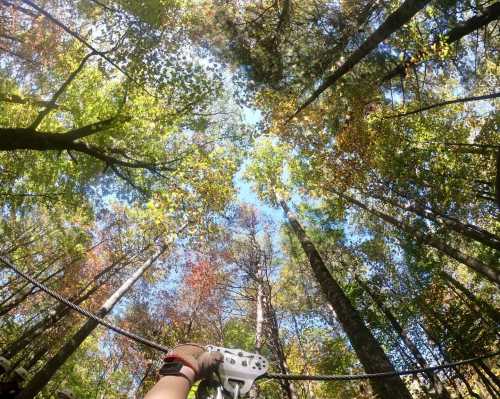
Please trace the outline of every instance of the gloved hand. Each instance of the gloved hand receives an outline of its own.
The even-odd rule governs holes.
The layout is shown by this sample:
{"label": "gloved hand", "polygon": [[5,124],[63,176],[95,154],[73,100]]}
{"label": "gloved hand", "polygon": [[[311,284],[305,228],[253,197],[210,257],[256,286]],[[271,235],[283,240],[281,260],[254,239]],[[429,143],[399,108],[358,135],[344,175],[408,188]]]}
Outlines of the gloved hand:
{"label": "gloved hand", "polygon": [[204,379],[208,377],[217,370],[218,366],[223,362],[223,355],[218,352],[207,352],[204,347],[196,344],[189,343],[177,345],[165,358],[165,361],[178,361],[194,371],[194,379],[190,382],[193,382]]}

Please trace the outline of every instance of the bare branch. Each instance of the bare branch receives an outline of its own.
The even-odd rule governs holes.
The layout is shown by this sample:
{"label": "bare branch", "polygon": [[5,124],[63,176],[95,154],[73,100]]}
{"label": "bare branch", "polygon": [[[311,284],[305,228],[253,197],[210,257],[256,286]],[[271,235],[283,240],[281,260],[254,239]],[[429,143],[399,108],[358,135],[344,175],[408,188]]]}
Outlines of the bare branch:
{"label": "bare branch", "polygon": [[390,119],[412,115],[432,109],[440,107],[457,103],[462,103],[490,99],[500,97],[500,93],[494,93],[480,96],[467,97],[450,100],[426,106],[415,110],[397,114],[387,116],[381,119]]}
{"label": "bare branch", "polygon": [[39,113],[34,121],[29,127],[34,130],[39,126],[42,121],[50,112],[55,106],[58,99],[64,92],[82,70],[85,64],[90,57],[96,54],[95,52],[91,52],[83,58],[76,70],[72,72],[66,80],[60,87],[52,97],[49,101],[50,106],[49,106],[44,109]]}
{"label": "bare branch", "polygon": [[107,53],[98,50],[77,33],[72,30],[56,18],[51,14],[30,0],[19,0],[26,4],[38,11],[46,17],[52,22],[61,28],[66,32],[82,43],[94,53],[104,59],[118,70],[129,79],[133,82],[137,84],[146,92],[151,95],[139,82],[126,72],[123,68],[105,54]]}

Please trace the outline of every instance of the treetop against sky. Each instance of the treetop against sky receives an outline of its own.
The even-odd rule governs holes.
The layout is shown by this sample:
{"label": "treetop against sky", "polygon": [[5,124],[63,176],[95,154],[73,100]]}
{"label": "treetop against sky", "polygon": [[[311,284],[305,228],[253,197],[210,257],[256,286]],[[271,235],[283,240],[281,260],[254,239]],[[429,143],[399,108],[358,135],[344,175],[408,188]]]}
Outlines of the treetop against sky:
{"label": "treetop against sky", "polygon": [[[500,3],[493,1],[420,0],[348,1],[305,0],[219,1],[145,0],[0,0],[0,255],[63,296],[124,328],[168,347],[189,341],[258,351],[270,361],[271,373],[346,374],[410,369],[475,357],[497,350],[500,231],[500,163],[498,55]],[[141,398],[153,384],[162,359],[159,353],[109,332],[40,292],[6,267],[0,270],[0,355],[29,374],[23,383],[14,382],[10,370],[0,375],[0,392],[12,382],[18,399],[54,398],[61,389],[70,389],[78,399]],[[352,382],[267,381],[256,385],[249,397],[298,399],[325,398],[499,398],[498,367],[494,358],[419,376]]]}

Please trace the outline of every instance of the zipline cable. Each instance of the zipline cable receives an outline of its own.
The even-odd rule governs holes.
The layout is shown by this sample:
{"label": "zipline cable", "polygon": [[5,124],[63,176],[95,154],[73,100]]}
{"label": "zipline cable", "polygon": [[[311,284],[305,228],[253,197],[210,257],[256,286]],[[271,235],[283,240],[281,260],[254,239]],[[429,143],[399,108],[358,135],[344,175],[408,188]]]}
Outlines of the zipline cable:
{"label": "zipline cable", "polygon": [[[494,357],[499,355],[500,351],[495,352],[463,360],[425,368],[397,371],[374,373],[351,375],[317,375],[266,373],[257,379],[304,380],[315,381],[348,381],[365,379],[382,378],[432,372],[461,365],[472,363],[480,360]],[[158,343],[116,326],[105,320],[93,313],[75,304],[30,276],[20,270],[8,260],[0,255],[0,261],[11,270],[58,301],[66,305],[86,317],[92,319],[101,325],[123,336],[142,344],[165,353],[169,353],[170,349]]]}
{"label": "zipline cable", "polygon": [[348,381],[364,379],[383,378],[423,373],[430,372],[434,372],[440,370],[470,363],[484,359],[491,358],[500,355],[500,351],[490,353],[483,355],[450,363],[423,368],[413,369],[400,371],[396,371],[350,375],[316,375],[294,374],[286,374],[268,373],[258,378],[266,378],[286,380],[298,380],[321,381]]}
{"label": "zipline cable", "polygon": [[8,260],[1,256],[0,257],[0,261],[13,271],[58,301],[64,304],[86,317],[92,319],[103,326],[119,334],[137,342],[166,353],[171,349],[160,344],[114,325],[91,312],[70,301],[59,294],[20,270]]}

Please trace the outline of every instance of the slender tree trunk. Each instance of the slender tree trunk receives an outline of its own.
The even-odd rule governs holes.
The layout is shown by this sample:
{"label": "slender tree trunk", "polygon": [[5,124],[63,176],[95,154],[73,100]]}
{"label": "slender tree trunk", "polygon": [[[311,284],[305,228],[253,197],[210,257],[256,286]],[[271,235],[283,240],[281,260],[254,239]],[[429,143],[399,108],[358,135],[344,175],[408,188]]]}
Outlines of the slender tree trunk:
{"label": "slender tree trunk", "polygon": [[487,375],[495,385],[498,388],[500,388],[500,380],[495,373],[493,373],[491,369],[481,360],[480,359],[477,363],[479,366]]}
{"label": "slender tree trunk", "polygon": [[260,281],[257,286],[256,310],[256,325],[255,346],[255,350],[257,353],[261,353],[263,342],[263,335],[264,313],[263,303],[264,299],[263,286]]}
{"label": "slender tree trunk", "polygon": [[[71,338],[69,338],[62,347],[28,383],[24,389],[16,397],[16,399],[33,399],[43,388],[58,370],[74,352],[78,349],[81,344],[93,331],[98,326],[98,322],[93,319],[88,319],[83,325]],[[134,284],[153,264],[166,250],[166,246],[162,245],[160,249],[146,262],[127,280],[122,285],[101,307],[96,314],[100,317],[103,317],[109,313],[116,304],[123,296]]]}
{"label": "slender tree trunk", "polygon": [[406,0],[400,7],[387,17],[385,21],[355,50],[339,68],[330,75],[326,77],[323,82],[305,102],[300,106],[295,115],[310,104],[322,94],[325,90],[333,85],[343,76],[347,73],[381,43],[393,33],[401,28],[405,24],[431,0]]}
{"label": "slender tree trunk", "polygon": [[34,353],[32,357],[25,363],[23,365],[24,368],[28,371],[32,369],[37,363],[37,362],[43,358],[48,351],[48,346],[42,346],[38,351]]}
{"label": "slender tree trunk", "polygon": [[[6,304],[13,298],[18,297],[18,298],[26,294],[28,295],[33,292],[33,288],[28,289],[28,291],[25,291],[26,288],[30,286],[29,282],[25,282],[25,280],[19,277],[20,284],[16,284],[15,285],[16,281],[9,281],[4,287],[10,286],[12,291],[0,304],[0,308],[3,312]],[[49,261],[48,264],[36,273],[34,274],[34,278],[39,279],[56,261],[63,256],[59,256]],[[64,270],[64,267],[61,267],[57,269],[57,271],[52,273],[42,281],[46,282],[55,275],[60,272]],[[42,263],[34,266],[37,268],[43,265],[43,261]],[[0,316],[1,316],[6,313],[1,313]],[[14,285],[16,287],[11,287]]]}
{"label": "slender tree trunk", "polygon": [[[476,363],[472,363],[472,366],[480,378],[483,383],[485,387],[490,393],[495,392],[492,397],[496,398],[498,394],[500,397],[500,392],[494,384],[490,382],[486,376],[482,373],[481,369],[487,371],[487,375],[488,374],[494,375],[488,367],[483,362],[479,362],[481,370]],[[470,350],[467,344],[460,335],[455,335],[454,338],[457,344],[463,349],[461,353],[465,356],[475,356],[475,351],[471,348]],[[447,331],[453,331],[453,328],[442,318],[434,311],[430,308],[426,309],[437,324],[441,324],[443,328]],[[495,376],[493,379],[494,382],[498,382],[498,378]]]}
{"label": "slender tree trunk", "polygon": [[[349,300],[338,283],[333,278],[316,248],[305,232],[296,217],[290,210],[284,201],[280,200],[279,202],[291,226],[308,258],[315,277],[324,295],[333,308],[356,353],[364,368],[369,373],[391,371],[395,371],[393,366],[383,350],[380,344],[371,333],[364,323],[361,317]],[[389,378],[370,380],[373,389],[380,399],[411,399],[411,395],[402,380],[398,376]]]}
{"label": "slender tree trunk", "polygon": [[[278,365],[280,373],[286,374],[289,372],[285,352],[280,338],[278,320],[277,321],[276,313],[271,301],[270,288],[268,286],[264,298],[265,312],[269,327],[269,334],[270,342],[273,348],[278,361]],[[295,388],[292,382],[288,380],[279,381],[283,390],[288,399],[297,399],[297,396]]]}
{"label": "slender tree trunk", "polygon": [[[255,353],[261,353],[263,342],[264,311],[263,304],[264,299],[263,284],[261,279],[260,267],[257,273],[258,277],[256,283],[257,283],[256,296],[256,314],[255,349]],[[249,394],[249,399],[258,399],[259,392],[257,384],[254,384]]]}
{"label": "slender tree trunk", "polygon": [[[407,369],[417,368],[418,366],[412,358],[406,353],[404,349],[399,342],[396,343],[397,349],[401,357],[404,361],[404,367]],[[410,377],[414,383],[421,387],[423,393],[425,398],[430,399],[434,399],[429,392],[428,386],[426,385],[425,381],[422,381],[418,374],[414,374],[410,376]]]}
{"label": "slender tree trunk", "polygon": [[[25,292],[26,293],[21,294],[18,298],[2,308],[0,311],[0,317],[4,316],[23,302],[30,296],[40,291],[35,288],[36,287],[32,287]],[[40,281],[45,284],[64,270],[64,268],[60,268],[52,273]]]}
{"label": "slender tree trunk", "polygon": [[[300,354],[304,362],[302,373],[308,373],[310,368],[309,367],[309,357],[306,352],[302,341],[296,317],[292,313],[292,318],[293,322],[294,330],[297,340]],[[314,394],[311,385],[311,381],[304,381],[303,384],[305,386],[306,394],[306,399],[314,399]]]}
{"label": "slender tree trunk", "polygon": [[469,290],[461,283],[449,274],[443,271],[439,274],[445,281],[449,286],[454,287],[464,294],[469,301],[477,307],[476,312],[483,312],[487,314],[493,322],[498,323],[500,322],[500,312],[496,309],[490,304],[479,299]]}
{"label": "slender tree trunk", "polygon": [[[496,3],[486,8],[485,8],[482,14],[474,16],[452,29],[446,34],[444,42],[446,44],[454,43],[466,35],[498,19],[500,12],[500,3]],[[426,48],[412,57],[409,57],[403,62],[382,78],[381,82],[385,82],[399,75],[403,76],[408,68],[409,67],[417,64],[421,58],[425,56],[427,50]],[[441,40],[433,43],[438,46],[442,44]],[[418,61],[413,61],[412,59],[416,59]]]}
{"label": "slender tree trunk", "polygon": [[429,234],[425,234],[417,230],[406,225],[397,219],[382,212],[373,209],[352,197],[336,191],[333,191],[342,198],[363,209],[375,216],[394,226],[408,234],[416,240],[421,242],[428,246],[432,247],[472,269],[494,283],[500,286],[500,273],[498,268],[488,265],[480,261],[476,258],[463,253]]}
{"label": "slender tree trunk", "polygon": [[500,250],[500,238],[489,232],[476,226],[468,224],[464,224],[454,218],[436,214],[436,213],[419,205],[402,205],[396,201],[380,196],[371,195],[373,197],[403,210],[413,212],[421,217],[447,227],[447,228],[473,240],[497,250]]}
{"label": "slender tree trunk", "polygon": [[[453,361],[453,360],[446,352],[441,346],[438,341],[434,334],[432,334],[430,330],[422,324],[420,324],[421,328],[425,333],[430,341],[432,343],[436,346],[444,361],[449,363]],[[473,389],[469,383],[466,376],[462,373],[458,367],[453,367],[452,369],[458,378],[464,385],[466,389],[470,396],[478,399],[482,399]]]}
{"label": "slender tree trunk", "polygon": [[500,150],[496,152],[496,165],[495,184],[495,197],[498,208],[500,208]]}
{"label": "slender tree trunk", "polygon": [[[20,351],[32,340],[45,331],[55,325],[69,313],[70,309],[68,306],[59,302],[53,311],[49,311],[49,315],[35,324],[30,328],[25,330],[21,336],[16,341],[11,344],[3,351],[2,355],[8,358],[15,356]],[[113,270],[124,260],[125,256],[122,256],[100,272],[94,277],[91,282],[81,289],[79,294],[69,298],[75,304],[79,305],[89,298],[111,278],[119,270]],[[122,268],[130,263],[130,259],[122,265]]]}
{"label": "slender tree trunk", "polygon": [[[3,355],[8,358],[14,357],[18,353],[25,348],[28,343],[55,325],[69,313],[70,309],[67,305],[60,303],[53,312],[50,312],[48,316],[37,323],[27,330],[3,352]],[[100,286],[96,286],[85,294],[75,299],[71,298],[71,299],[75,304],[79,305],[89,298],[94,293],[100,288]]]}
{"label": "slender tree trunk", "polygon": [[[424,368],[428,367],[427,362],[418,348],[410,338],[406,330],[401,325],[391,311],[387,307],[379,296],[363,281],[356,275],[355,279],[358,283],[372,299],[377,306],[387,318],[393,328],[405,345],[410,351],[420,367]],[[436,393],[436,397],[442,399],[450,399],[450,396],[437,375],[431,371],[424,374],[433,387]]]}
{"label": "slender tree trunk", "polygon": [[498,391],[495,387],[488,379],[483,373],[479,367],[475,364],[471,364],[479,378],[483,385],[491,396],[491,398],[496,398],[500,397],[500,391]]}

